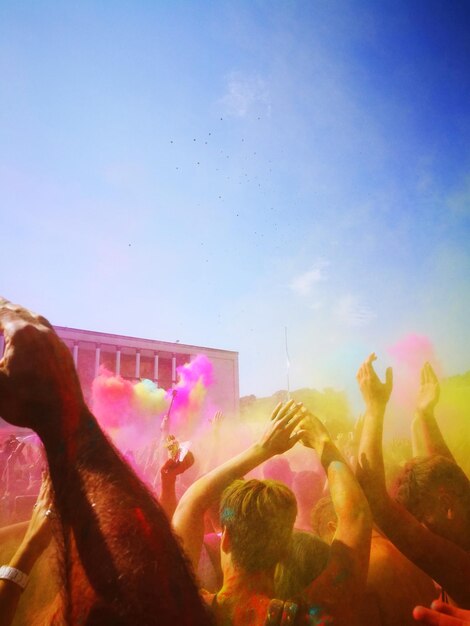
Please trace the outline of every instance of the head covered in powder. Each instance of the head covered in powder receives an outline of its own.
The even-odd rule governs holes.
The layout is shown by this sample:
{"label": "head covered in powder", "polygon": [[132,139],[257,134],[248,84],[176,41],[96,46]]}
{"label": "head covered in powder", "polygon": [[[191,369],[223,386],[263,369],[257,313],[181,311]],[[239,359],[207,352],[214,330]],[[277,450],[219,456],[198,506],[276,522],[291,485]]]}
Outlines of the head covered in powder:
{"label": "head covered in powder", "polygon": [[392,496],[420,521],[432,531],[465,547],[470,546],[470,481],[460,467],[453,461],[443,456],[435,455],[430,457],[415,458],[406,464],[402,472],[398,477],[392,489]]}
{"label": "head covered in powder", "polygon": [[237,480],[227,487],[222,495],[220,509],[220,525],[229,533],[232,560],[235,565],[247,572],[267,571],[275,567],[284,555],[291,538],[295,519],[297,514],[297,506],[295,496],[287,486],[277,481],[252,479],[247,481]]}
{"label": "head covered in powder", "polygon": [[336,530],[337,524],[337,516],[331,496],[328,495],[321,498],[314,507],[311,517],[311,523],[313,531],[316,535],[329,544],[332,543]]}

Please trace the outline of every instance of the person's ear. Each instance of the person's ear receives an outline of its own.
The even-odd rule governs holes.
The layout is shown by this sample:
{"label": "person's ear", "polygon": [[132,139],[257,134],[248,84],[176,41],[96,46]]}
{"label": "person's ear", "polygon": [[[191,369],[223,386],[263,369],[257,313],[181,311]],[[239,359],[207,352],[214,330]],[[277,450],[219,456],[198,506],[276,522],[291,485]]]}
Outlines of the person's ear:
{"label": "person's ear", "polygon": [[223,529],[221,539],[221,549],[224,553],[228,554],[231,550],[231,540],[229,532],[226,526],[223,526]]}
{"label": "person's ear", "polygon": [[335,534],[337,529],[337,523],[333,521],[329,521],[327,524],[327,527],[330,533]]}
{"label": "person's ear", "polygon": [[439,502],[441,510],[445,513],[446,516],[449,520],[454,518],[454,502],[452,496],[448,493],[446,491],[440,490],[439,495]]}

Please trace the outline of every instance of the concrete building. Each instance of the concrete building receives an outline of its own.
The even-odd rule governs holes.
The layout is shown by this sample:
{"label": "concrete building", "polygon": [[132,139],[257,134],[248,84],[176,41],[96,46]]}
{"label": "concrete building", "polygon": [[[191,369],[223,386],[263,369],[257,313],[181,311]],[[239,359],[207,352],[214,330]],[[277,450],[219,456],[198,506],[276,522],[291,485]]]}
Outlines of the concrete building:
{"label": "concrete building", "polygon": [[138,338],[58,326],[54,326],[57,333],[71,350],[86,399],[90,399],[91,385],[101,365],[129,380],[144,378],[150,379],[166,390],[172,387],[177,383],[177,367],[190,361],[198,355],[205,355],[213,364],[213,383],[208,390],[208,399],[228,416],[238,413],[239,403],[238,352]]}

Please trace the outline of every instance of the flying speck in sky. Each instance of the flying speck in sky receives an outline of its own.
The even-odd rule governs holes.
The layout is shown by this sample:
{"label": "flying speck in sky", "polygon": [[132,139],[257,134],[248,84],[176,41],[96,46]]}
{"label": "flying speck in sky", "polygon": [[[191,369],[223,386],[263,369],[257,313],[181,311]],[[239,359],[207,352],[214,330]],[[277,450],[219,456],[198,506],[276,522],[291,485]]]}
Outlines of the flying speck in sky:
{"label": "flying speck in sky", "polygon": [[[279,318],[265,314],[284,289],[284,294],[324,256],[331,265],[331,280],[319,281],[314,291],[324,301],[319,328],[312,329],[307,313],[311,302],[298,292],[286,316],[300,315],[292,340],[300,352],[304,341],[318,339],[318,367],[300,355],[292,385],[302,387],[313,372],[321,384],[346,385],[342,373],[358,345],[356,334],[337,313],[344,296],[361,299],[365,284],[403,287],[388,311],[386,297],[374,303],[381,328],[380,349],[403,330],[429,332],[445,371],[469,370],[469,331],[464,310],[469,293],[463,276],[470,254],[464,242],[467,225],[464,213],[468,184],[464,160],[470,134],[470,108],[460,104],[469,99],[468,46],[468,8],[461,3],[439,20],[439,2],[426,3],[426,19],[419,20],[404,0],[385,6],[366,0],[367,25],[361,12],[348,11],[346,19],[323,1],[320,12],[307,9],[310,3],[229,3],[197,3],[198,20],[165,2],[125,3],[92,13],[94,26],[84,39],[70,20],[62,20],[57,40],[56,2],[42,2],[40,12],[20,12],[14,2],[2,3],[2,20],[11,26],[1,34],[16,66],[36,70],[21,72],[22,105],[14,108],[17,84],[0,100],[0,114],[9,111],[9,128],[0,167],[16,175],[4,177],[2,192],[10,207],[2,248],[5,256],[17,253],[15,272],[25,280],[4,276],[5,292],[62,324],[161,339],[183,336],[190,343],[240,351],[240,394],[267,395],[284,384],[283,361],[261,368],[262,356],[277,339]],[[97,205],[97,223],[107,229],[95,279],[100,287],[95,307],[73,307],[77,300],[64,289],[53,262],[71,225],[78,243],[88,237],[86,220],[74,220],[84,204]],[[196,306],[177,311],[181,302],[203,300],[206,294],[188,270],[196,241],[207,236],[215,282],[212,307]],[[177,256],[171,295],[165,307],[154,306],[159,297],[138,274],[142,262],[155,267],[172,255]],[[148,300],[136,317],[130,305],[117,311],[119,269],[104,266],[111,253],[121,254],[137,277],[126,284],[130,300]],[[260,306],[246,318],[212,333],[214,311],[227,309],[236,301],[235,316],[240,315],[240,303],[252,300],[254,281]],[[66,97],[52,103],[62,114],[50,128],[44,148],[43,117],[34,114],[58,83],[64,85]],[[66,288],[79,292],[86,288],[95,260],[84,254],[72,265],[73,277]],[[69,100],[71,84],[80,93],[97,95],[82,101],[86,128],[73,123]],[[276,59],[262,45],[251,46],[249,56],[236,26],[242,22],[255,42],[277,42]],[[206,127],[224,119],[222,111],[229,117],[208,151],[188,149],[188,138],[207,146],[213,134]],[[244,207],[227,246],[227,222],[211,218],[217,213],[232,215],[235,204]],[[134,255],[125,255],[121,243],[140,225],[145,227]],[[282,275],[274,282],[267,271],[274,245],[276,258],[282,248]],[[344,365],[338,351],[323,365],[330,336],[344,342]],[[370,26],[384,44],[384,55],[364,54],[363,46],[371,46]],[[361,345],[377,341],[376,322],[361,329]],[[261,325],[267,323],[257,345],[245,338],[246,331]],[[81,23],[90,18],[89,3],[78,3],[74,13]],[[139,206],[135,229],[114,217],[131,213]],[[277,60],[287,54],[299,61],[288,72]],[[100,72],[89,72],[89,50],[96,51]],[[64,40],[74,54],[53,63]],[[403,296],[419,283],[421,296],[411,303]],[[79,171],[81,194],[76,199],[71,182]],[[24,228],[24,207],[36,203],[37,210],[28,214],[28,228]],[[39,36],[49,41],[38,58],[36,43]],[[321,71],[311,72],[310,58],[321,59]],[[39,223],[45,213],[57,237]],[[238,192],[213,174],[225,174],[225,181],[243,186]],[[390,254],[403,236],[403,255]],[[223,200],[227,191],[227,203],[217,209],[213,199]],[[173,158],[183,159],[184,167],[170,166]],[[167,67],[176,40],[179,52]],[[258,128],[252,122],[261,120],[261,110],[267,122]],[[307,243],[294,246],[300,231]],[[114,311],[106,328],[105,308]],[[179,148],[165,154],[164,142]],[[330,42],[341,40],[341,55]],[[109,50],[125,55],[124,65]],[[378,239],[385,253],[376,258]],[[407,68],[407,72],[386,72],[390,68]],[[402,111],[402,115],[385,115],[387,110]],[[382,203],[387,208],[366,216]],[[287,199],[298,198],[298,206],[287,204]],[[35,184],[23,185],[18,181],[30,178]],[[190,161],[198,153],[206,162]],[[449,271],[457,258],[459,271]],[[125,122],[117,138],[118,121]],[[105,31],[110,19],[116,28]],[[429,261],[422,265],[423,248]],[[327,236],[334,232],[337,244]]]}

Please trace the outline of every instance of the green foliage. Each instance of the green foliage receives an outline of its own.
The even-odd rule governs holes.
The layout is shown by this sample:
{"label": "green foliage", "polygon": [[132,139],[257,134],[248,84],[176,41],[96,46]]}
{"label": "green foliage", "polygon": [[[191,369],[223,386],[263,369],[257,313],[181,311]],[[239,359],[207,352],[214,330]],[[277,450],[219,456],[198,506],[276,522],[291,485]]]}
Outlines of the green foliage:
{"label": "green foliage", "polygon": [[457,461],[468,475],[470,475],[470,371],[464,374],[450,377],[441,381],[441,398],[436,410],[436,417],[445,440]]}
{"label": "green foliage", "polygon": [[[353,429],[353,421],[345,393],[329,388],[319,391],[313,389],[305,388],[291,392],[290,397],[298,402],[303,402],[306,408],[320,418],[334,439],[340,433],[346,433]],[[287,392],[279,391],[268,398],[258,398],[252,395],[241,398],[240,403],[242,419],[251,419],[257,415],[268,415],[278,402],[287,400]]]}

